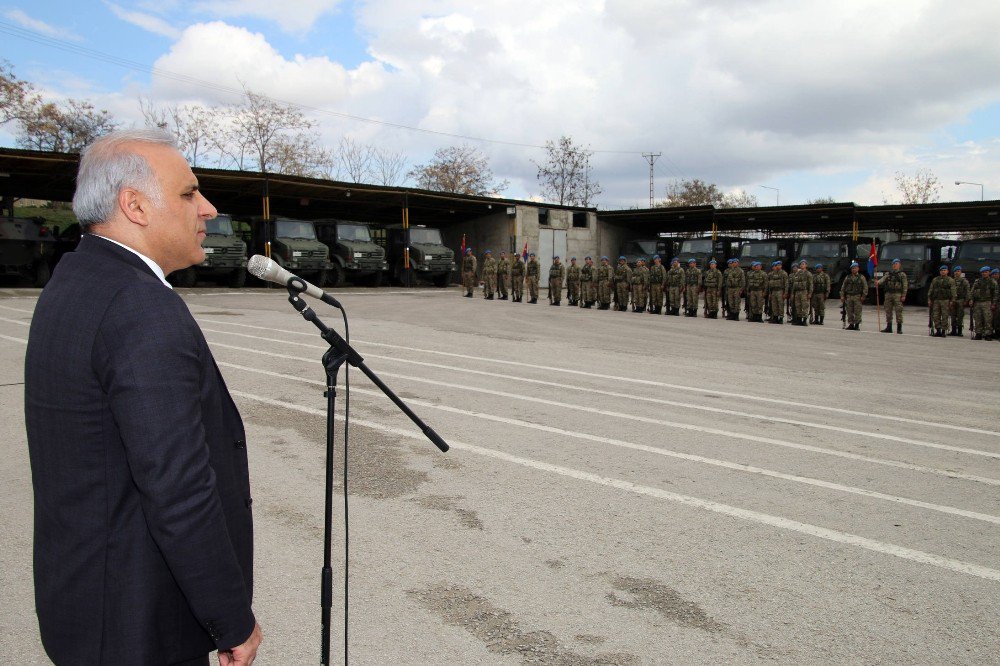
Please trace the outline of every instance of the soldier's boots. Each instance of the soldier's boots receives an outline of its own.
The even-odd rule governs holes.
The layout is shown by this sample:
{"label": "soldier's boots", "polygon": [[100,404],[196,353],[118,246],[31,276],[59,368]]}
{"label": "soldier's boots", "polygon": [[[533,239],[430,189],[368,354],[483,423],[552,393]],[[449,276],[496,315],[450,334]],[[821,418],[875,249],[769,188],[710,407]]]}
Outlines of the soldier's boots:
{"label": "soldier's boots", "polygon": [[679,316],[680,314],[680,309],[679,307],[675,307],[671,309],[669,314],[673,316]]}
{"label": "soldier's boots", "polygon": [[529,300],[529,304],[537,304],[537,298],[532,298]]}
{"label": "soldier's boots", "polygon": [[887,322],[886,327],[887,328],[882,329],[881,332],[886,333],[892,333],[892,326],[891,322]]}
{"label": "soldier's boots", "polygon": [[494,295],[492,294],[488,294],[490,295],[485,296],[485,300],[494,300]]}
{"label": "soldier's boots", "polygon": [[465,297],[467,297],[471,298],[473,296],[472,292],[467,292],[465,295]]}
{"label": "soldier's boots", "polygon": [[896,332],[898,334],[902,334],[902,324],[898,322],[897,321]]}
{"label": "soldier's boots", "polygon": [[818,316],[817,319],[816,324],[819,325],[824,325],[824,322],[825,316]]}
{"label": "soldier's boots", "polygon": [[507,295],[503,295],[498,297],[498,300],[508,300],[508,296]]}
{"label": "soldier's boots", "polygon": [[689,309],[685,311],[685,316],[690,317],[697,317],[697,311],[695,310]]}

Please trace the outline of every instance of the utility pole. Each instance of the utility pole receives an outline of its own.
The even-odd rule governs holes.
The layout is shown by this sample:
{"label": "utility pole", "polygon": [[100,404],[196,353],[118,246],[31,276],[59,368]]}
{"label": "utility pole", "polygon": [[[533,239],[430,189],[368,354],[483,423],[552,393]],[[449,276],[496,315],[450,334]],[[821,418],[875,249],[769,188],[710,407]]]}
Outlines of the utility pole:
{"label": "utility pole", "polygon": [[661,153],[644,153],[641,155],[645,158],[649,165],[649,207],[652,208],[654,204],[654,164],[657,158],[661,156]]}

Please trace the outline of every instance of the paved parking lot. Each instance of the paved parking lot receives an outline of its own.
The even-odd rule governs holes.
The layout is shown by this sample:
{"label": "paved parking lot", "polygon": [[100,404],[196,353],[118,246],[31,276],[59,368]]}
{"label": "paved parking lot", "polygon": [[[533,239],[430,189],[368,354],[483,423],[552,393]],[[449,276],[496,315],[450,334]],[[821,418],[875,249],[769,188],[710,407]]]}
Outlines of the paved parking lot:
{"label": "paved parking lot", "polygon": [[[337,294],[350,313],[352,341],[371,367],[454,447],[442,455],[358,371],[351,371],[351,433],[349,454],[351,662],[362,664],[598,664],[816,662],[996,663],[1000,639],[1000,434],[997,381],[1000,343],[926,337],[926,310],[907,308],[906,336],[876,334],[873,310],[866,309],[862,332],[843,331],[833,310],[824,327],[799,328],[461,299],[457,290],[346,290]],[[266,634],[258,664],[318,662],[324,436],[323,343],[277,291],[204,289],[181,291],[204,331],[248,425],[257,541],[255,607]],[[31,491],[23,424],[23,353],[37,290],[0,290],[0,496],[0,663],[46,663],[37,638],[31,587]],[[337,546],[334,654],[342,637],[342,545]],[[336,544],[343,544],[343,505],[338,481]],[[327,323],[342,329],[337,312],[317,306]]]}

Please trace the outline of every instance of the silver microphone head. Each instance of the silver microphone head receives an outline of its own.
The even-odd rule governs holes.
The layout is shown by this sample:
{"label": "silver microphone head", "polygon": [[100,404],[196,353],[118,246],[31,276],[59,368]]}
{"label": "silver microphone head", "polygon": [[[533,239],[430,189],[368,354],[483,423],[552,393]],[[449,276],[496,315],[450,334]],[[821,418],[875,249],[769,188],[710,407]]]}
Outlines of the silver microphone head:
{"label": "silver microphone head", "polygon": [[272,260],[262,255],[257,254],[252,256],[248,262],[247,269],[250,274],[259,279],[265,280],[267,275],[271,268]]}

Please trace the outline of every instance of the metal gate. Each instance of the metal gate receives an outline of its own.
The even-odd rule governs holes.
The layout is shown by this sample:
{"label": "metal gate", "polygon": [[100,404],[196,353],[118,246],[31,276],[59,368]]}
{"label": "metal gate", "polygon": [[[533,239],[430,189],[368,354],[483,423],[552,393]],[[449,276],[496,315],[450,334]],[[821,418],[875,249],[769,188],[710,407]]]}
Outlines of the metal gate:
{"label": "metal gate", "polygon": [[541,269],[540,282],[543,287],[548,285],[548,272],[554,256],[559,256],[562,263],[566,264],[568,261],[566,256],[567,248],[567,231],[554,229],[539,229],[539,247],[536,254]]}

